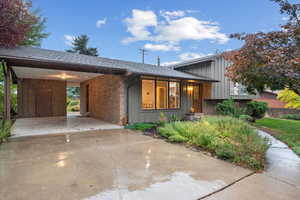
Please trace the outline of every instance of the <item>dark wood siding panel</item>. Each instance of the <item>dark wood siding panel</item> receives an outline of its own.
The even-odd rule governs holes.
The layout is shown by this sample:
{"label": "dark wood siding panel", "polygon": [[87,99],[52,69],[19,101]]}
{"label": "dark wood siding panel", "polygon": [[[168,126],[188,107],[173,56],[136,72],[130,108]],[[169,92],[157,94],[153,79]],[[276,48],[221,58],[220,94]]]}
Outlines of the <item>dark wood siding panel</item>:
{"label": "dark wood siding panel", "polygon": [[[17,107],[19,108],[18,113],[20,117],[35,117],[43,115],[44,116],[66,116],[66,82],[64,81],[45,80],[33,79],[22,79],[18,81],[18,104],[21,104]],[[52,105],[51,113],[47,111],[48,112],[44,114],[40,113],[38,115],[36,111],[37,105],[37,96],[41,96],[40,91],[44,90],[51,90],[53,95],[50,101]],[[45,104],[48,102],[38,103],[41,104]]]}

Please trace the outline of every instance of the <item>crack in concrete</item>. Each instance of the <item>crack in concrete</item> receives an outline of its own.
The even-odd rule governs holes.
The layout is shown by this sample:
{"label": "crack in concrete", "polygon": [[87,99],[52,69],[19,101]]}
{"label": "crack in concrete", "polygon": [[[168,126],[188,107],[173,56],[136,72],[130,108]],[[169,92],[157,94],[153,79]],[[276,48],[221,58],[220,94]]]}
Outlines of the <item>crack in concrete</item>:
{"label": "crack in concrete", "polygon": [[204,196],[199,198],[198,200],[202,200],[207,198],[226,189],[245,179],[257,173],[253,172],[251,173],[250,173],[238,179],[223,187],[215,191]]}

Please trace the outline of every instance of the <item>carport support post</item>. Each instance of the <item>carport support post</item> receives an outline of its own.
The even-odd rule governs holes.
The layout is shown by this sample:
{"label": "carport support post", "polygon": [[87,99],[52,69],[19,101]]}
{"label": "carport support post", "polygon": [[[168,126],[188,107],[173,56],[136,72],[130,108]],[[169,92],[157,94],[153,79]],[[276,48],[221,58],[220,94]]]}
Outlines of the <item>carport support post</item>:
{"label": "carport support post", "polygon": [[3,69],[4,77],[4,120],[11,120],[11,86],[11,71],[10,67],[7,66],[5,62],[2,61],[1,64]]}

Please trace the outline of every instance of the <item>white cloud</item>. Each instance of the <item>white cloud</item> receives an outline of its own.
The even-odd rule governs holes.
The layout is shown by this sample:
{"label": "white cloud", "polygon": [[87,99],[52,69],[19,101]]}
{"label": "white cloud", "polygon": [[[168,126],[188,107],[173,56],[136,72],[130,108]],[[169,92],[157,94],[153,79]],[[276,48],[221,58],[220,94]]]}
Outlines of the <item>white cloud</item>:
{"label": "white cloud", "polygon": [[215,41],[221,44],[227,43],[229,40],[228,36],[221,32],[220,29],[219,24],[209,21],[203,21],[198,19],[194,17],[186,17],[185,14],[190,12],[180,11],[161,11],[160,13],[164,18],[164,20],[158,20],[156,14],[152,11],[146,11],[133,9],[132,13],[132,17],[124,19],[127,25],[127,31],[133,36],[124,39],[123,42],[128,43],[138,41],[152,41],[170,43],[179,43],[185,40],[194,40],[198,41],[207,39],[213,41]]}
{"label": "white cloud", "polygon": [[101,26],[106,24],[106,18],[99,20],[96,21],[96,26],[97,28],[101,28]]}
{"label": "white cloud", "polygon": [[176,45],[170,44],[156,44],[146,43],[144,46],[145,49],[153,51],[179,51],[180,49],[180,47]]}
{"label": "white cloud", "polygon": [[153,27],[157,26],[157,18],[156,14],[152,11],[146,11],[134,9],[132,11],[132,16],[131,18],[127,18],[126,17],[125,22],[127,25],[127,31],[133,36],[127,38],[122,41],[124,43],[128,43],[141,40],[149,40],[151,33],[147,28],[152,26]]}
{"label": "white cloud", "polygon": [[72,46],[72,44],[75,38],[75,36],[71,35],[66,35],[68,34],[64,35],[65,43],[66,45],[71,46]]}
{"label": "white cloud", "polygon": [[206,56],[205,54],[198,53],[186,52],[188,53],[183,53],[179,55],[179,58],[183,61],[194,59],[199,58]]}
{"label": "white cloud", "polygon": [[172,61],[170,62],[165,62],[160,65],[162,66],[170,66],[180,63],[180,61]]}
{"label": "white cloud", "polygon": [[171,19],[185,16],[185,11],[179,10],[175,11],[160,11],[160,15],[164,17],[167,21],[171,20]]}
{"label": "white cloud", "polygon": [[179,42],[185,40],[202,40],[209,39],[213,41],[216,41],[222,44],[228,42],[229,38],[224,34],[220,32],[220,28],[215,22],[205,21],[201,21],[193,17],[185,17],[178,19],[169,21],[168,24],[159,26],[157,28],[158,35],[156,36],[156,40],[161,41],[166,41]]}

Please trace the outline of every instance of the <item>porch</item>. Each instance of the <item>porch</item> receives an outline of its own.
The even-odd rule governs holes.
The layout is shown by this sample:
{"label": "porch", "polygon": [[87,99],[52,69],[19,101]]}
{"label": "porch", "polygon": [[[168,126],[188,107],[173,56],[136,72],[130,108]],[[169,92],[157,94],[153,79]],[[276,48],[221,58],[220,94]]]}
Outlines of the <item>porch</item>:
{"label": "porch", "polygon": [[124,128],[118,125],[102,121],[95,118],[89,117],[84,117],[77,114],[73,114],[68,116],[48,117],[24,118],[20,118],[16,120],[12,128],[12,138],[18,138],[28,136],[54,135],[58,134],[73,133],[88,131],[100,130],[119,129]]}

